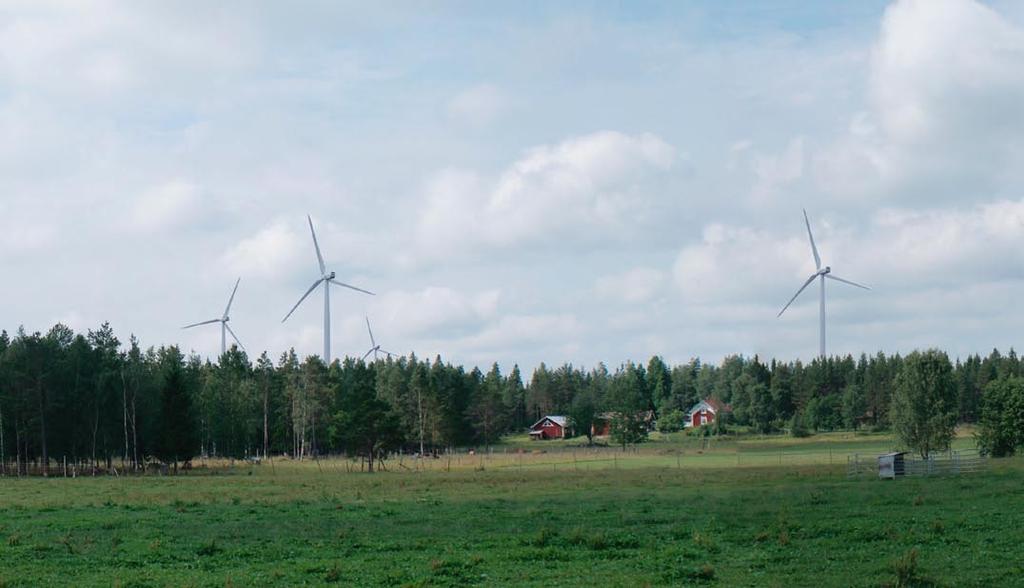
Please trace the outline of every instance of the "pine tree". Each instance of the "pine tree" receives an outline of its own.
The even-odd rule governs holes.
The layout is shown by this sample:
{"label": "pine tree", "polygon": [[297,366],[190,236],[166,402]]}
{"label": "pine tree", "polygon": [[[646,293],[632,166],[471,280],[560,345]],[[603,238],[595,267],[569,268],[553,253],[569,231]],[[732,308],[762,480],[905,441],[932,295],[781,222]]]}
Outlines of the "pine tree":
{"label": "pine tree", "polygon": [[169,347],[160,360],[163,367],[163,383],[161,394],[160,430],[156,447],[156,456],[165,463],[172,463],[176,474],[179,461],[188,462],[195,455],[199,445],[197,432],[195,426],[188,382],[182,364],[182,356],[177,347]]}

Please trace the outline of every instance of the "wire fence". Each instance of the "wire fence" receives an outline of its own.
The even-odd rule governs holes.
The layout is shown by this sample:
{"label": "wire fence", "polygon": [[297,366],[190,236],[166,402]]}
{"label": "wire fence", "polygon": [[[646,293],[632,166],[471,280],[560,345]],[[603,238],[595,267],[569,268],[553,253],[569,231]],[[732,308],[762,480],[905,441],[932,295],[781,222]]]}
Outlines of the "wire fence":
{"label": "wire fence", "polygon": [[[901,459],[894,460],[892,476],[920,477],[969,474],[987,470],[990,461],[976,449],[961,450],[933,453],[925,457],[903,454]],[[879,476],[879,460],[877,455],[854,454],[847,457],[847,477]]]}
{"label": "wire fence", "polygon": [[[498,446],[419,453],[393,453],[375,461],[374,468],[391,472],[493,470],[548,471],[556,472],[649,467],[676,468],[757,468],[839,466],[845,461],[847,477],[875,476],[879,474],[878,455],[888,451],[882,443],[849,455],[849,445],[830,446],[780,445],[759,444],[752,447],[731,441],[695,439],[685,444],[639,444],[625,447],[605,445],[575,445]],[[275,474],[313,470],[323,473],[350,473],[363,471],[368,467],[365,458],[341,455],[308,456],[300,459],[280,455],[267,458],[236,459],[201,456],[178,466],[185,473],[248,470]],[[0,477],[44,476],[57,477],[167,475],[173,468],[151,460],[135,466],[129,461],[115,459],[108,462],[74,461],[63,459],[50,461],[48,468],[38,461],[0,464]],[[982,471],[989,461],[976,450],[959,450],[933,455],[926,459],[905,454],[897,465],[896,475],[906,476],[955,475]]]}

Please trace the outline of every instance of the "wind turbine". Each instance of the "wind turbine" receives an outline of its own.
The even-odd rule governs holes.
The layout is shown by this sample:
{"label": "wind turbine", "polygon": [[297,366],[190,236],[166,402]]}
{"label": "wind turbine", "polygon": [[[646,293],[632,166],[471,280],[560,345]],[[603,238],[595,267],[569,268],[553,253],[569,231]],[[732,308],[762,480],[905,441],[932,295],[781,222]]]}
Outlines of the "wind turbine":
{"label": "wind turbine", "polygon": [[307,215],[309,225],[318,261],[321,277],[316,280],[282,320],[282,323],[286,321],[298,307],[320,284],[324,284],[324,301],[323,322],[324,350],[323,359],[329,365],[331,361],[330,340],[330,288],[332,284],[374,296],[374,293],[339,281],[335,279],[336,275],[334,271],[328,272],[318,244],[311,217]]}
{"label": "wind turbine", "polygon": [[378,352],[382,353],[390,358],[395,354],[382,349],[380,345],[376,343],[372,331],[368,317],[365,318],[372,347],[366,352],[362,358],[365,361],[368,356],[372,353],[374,356],[374,361],[376,362],[378,358]]}
{"label": "wind turbine", "polygon": [[830,266],[822,267],[821,260],[811,230],[806,210],[804,212],[805,222],[817,270],[814,274],[811,275],[796,293],[782,309],[777,316],[780,317],[804,290],[817,278],[820,282],[820,355],[823,359],[826,355],[825,282],[826,278],[867,290],[871,289],[866,286],[841,278],[833,274]]}
{"label": "wind turbine", "polygon": [[226,308],[221,318],[217,318],[192,324],[182,327],[184,329],[188,329],[199,326],[216,323],[221,323],[221,356],[226,352],[226,334],[230,333],[232,337],[243,351],[246,350],[228,324],[230,319],[229,314],[232,303],[240,281],[240,278],[237,279]]}

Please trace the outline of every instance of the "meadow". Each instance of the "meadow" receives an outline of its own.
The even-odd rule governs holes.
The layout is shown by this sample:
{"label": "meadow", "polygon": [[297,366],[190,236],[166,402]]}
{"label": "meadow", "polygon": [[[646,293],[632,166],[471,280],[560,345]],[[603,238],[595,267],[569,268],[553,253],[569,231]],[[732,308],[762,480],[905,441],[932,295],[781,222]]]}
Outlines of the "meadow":
{"label": "meadow", "polygon": [[0,585],[232,586],[357,585],[375,586],[554,585],[660,586],[695,585],[748,586],[1014,585],[1024,583],[1024,511],[1024,460],[993,460],[987,472],[969,476],[891,481],[846,478],[846,454],[884,452],[891,443],[885,435],[836,434],[803,439],[755,438],[709,443],[686,437],[657,438],[636,451],[578,448],[564,441],[545,445],[514,440],[487,452],[439,459],[390,461],[386,472],[364,474],[355,463],[343,460],[212,463],[181,476],[0,479]]}

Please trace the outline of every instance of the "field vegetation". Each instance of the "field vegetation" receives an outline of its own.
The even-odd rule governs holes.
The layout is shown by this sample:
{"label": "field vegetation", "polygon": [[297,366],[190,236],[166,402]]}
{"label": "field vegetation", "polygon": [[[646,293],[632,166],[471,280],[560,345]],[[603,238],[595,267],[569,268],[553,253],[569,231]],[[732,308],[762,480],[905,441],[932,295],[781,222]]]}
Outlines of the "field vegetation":
{"label": "field vegetation", "polygon": [[[257,585],[397,585],[418,586],[602,584],[613,586],[672,585],[842,586],[1013,585],[1024,572],[1018,550],[1024,533],[1024,463],[1020,458],[994,460],[988,471],[970,476],[889,481],[846,477],[845,458],[849,452],[875,454],[893,445],[885,435],[830,434],[803,439],[746,437],[704,444],[686,436],[657,439],[635,450],[535,443],[522,447],[514,440],[487,453],[460,453],[450,458],[389,460],[386,471],[361,474],[359,460],[198,461],[191,472],[173,476],[0,479],[0,585],[240,586]],[[954,443],[969,447],[972,439],[963,433]]]}

